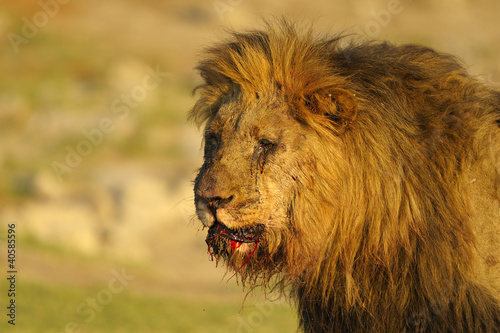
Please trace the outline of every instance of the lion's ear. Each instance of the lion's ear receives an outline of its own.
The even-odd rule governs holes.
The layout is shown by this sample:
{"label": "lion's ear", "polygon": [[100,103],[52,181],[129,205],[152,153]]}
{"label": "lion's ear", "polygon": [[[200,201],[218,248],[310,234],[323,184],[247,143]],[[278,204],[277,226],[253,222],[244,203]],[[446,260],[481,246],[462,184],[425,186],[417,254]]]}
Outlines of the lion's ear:
{"label": "lion's ear", "polygon": [[334,89],[320,90],[306,97],[306,105],[313,113],[322,114],[328,117],[335,125],[348,127],[355,119],[357,114],[357,103],[354,95],[350,92],[344,89],[338,88],[332,88]]}

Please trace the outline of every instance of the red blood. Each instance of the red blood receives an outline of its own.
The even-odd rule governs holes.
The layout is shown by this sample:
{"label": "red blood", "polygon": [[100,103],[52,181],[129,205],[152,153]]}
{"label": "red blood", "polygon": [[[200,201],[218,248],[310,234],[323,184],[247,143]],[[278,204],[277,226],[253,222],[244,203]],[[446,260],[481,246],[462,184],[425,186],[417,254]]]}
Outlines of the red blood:
{"label": "red blood", "polygon": [[234,241],[235,240],[230,240],[230,242],[232,249],[233,252],[237,249],[242,245],[242,242]]}
{"label": "red blood", "polygon": [[[255,252],[258,246],[258,240],[255,240],[255,246],[254,248],[248,257],[238,270],[230,277],[227,281],[231,280],[234,276],[236,276],[241,269],[245,266]],[[229,266],[229,261],[228,264]],[[241,244],[240,245],[241,247]]]}

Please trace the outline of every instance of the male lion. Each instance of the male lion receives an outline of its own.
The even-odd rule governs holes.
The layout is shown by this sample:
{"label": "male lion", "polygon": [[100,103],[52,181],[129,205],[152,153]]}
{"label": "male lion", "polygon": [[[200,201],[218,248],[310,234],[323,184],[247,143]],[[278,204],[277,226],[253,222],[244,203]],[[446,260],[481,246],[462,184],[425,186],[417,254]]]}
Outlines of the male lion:
{"label": "male lion", "polygon": [[307,332],[499,332],[500,321],[500,93],[469,75],[457,59],[422,46],[412,45],[395,46],[386,42],[347,42],[345,37],[318,37],[309,31],[300,33],[294,25],[285,22],[266,25],[266,30],[232,34],[227,41],[209,49],[198,67],[205,82],[198,89],[200,96],[189,116],[200,125],[205,124],[204,163],[195,181],[195,201],[198,218],[208,230],[207,242],[209,252],[218,262],[221,257],[246,284],[280,287],[297,301],[301,327]]}

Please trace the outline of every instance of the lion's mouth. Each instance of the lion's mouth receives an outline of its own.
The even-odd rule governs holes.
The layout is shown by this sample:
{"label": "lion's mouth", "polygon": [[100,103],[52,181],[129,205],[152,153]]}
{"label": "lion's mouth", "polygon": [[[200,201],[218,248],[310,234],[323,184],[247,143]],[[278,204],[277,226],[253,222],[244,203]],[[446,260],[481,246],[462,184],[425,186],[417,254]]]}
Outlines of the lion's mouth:
{"label": "lion's mouth", "polygon": [[[228,227],[219,221],[217,221],[209,228],[206,240],[208,247],[208,251],[212,257],[220,255],[227,258],[245,243],[254,243],[256,249],[264,231],[264,226],[261,224],[257,224],[249,227],[233,229]],[[228,251],[232,250],[232,252]]]}
{"label": "lion's mouth", "polygon": [[207,240],[215,235],[225,238],[233,242],[242,243],[253,243],[258,242],[265,226],[259,224],[249,227],[234,229],[232,229],[221,223],[217,221],[209,228],[208,233]]}

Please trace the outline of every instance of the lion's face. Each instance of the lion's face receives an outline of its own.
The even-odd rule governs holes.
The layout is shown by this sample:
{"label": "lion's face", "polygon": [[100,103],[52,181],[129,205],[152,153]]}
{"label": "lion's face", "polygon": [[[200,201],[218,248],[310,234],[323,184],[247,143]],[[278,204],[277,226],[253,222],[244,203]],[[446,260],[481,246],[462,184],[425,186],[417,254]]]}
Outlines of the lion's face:
{"label": "lion's face", "polygon": [[303,147],[307,137],[307,130],[290,113],[286,106],[270,100],[265,101],[261,98],[249,103],[230,102],[221,106],[215,119],[208,123],[205,130],[205,142],[204,163],[195,181],[195,198],[197,215],[205,227],[209,228],[207,240],[211,254],[224,257],[227,261],[234,253],[249,254],[258,245],[264,247],[269,246],[267,236],[270,232],[281,233],[280,229],[290,227],[289,211],[293,198],[300,167],[299,163],[312,163],[303,154]]}
{"label": "lion's face", "polygon": [[[338,183],[339,176],[333,177],[329,170],[342,160],[339,136],[356,114],[353,95],[344,89],[328,88],[314,92],[292,103],[279,89],[264,96],[242,94],[217,107],[217,112],[206,122],[204,163],[195,181],[195,201],[197,214],[204,227],[209,228],[206,240],[209,252],[218,259],[223,257],[235,271],[248,264],[250,275],[256,276],[262,273],[268,277],[278,273],[285,273],[289,276],[299,276],[321,250],[321,245],[328,234],[328,224],[317,217],[329,215],[335,202],[333,189]],[[301,237],[308,233],[315,235],[317,242],[302,242]]]}

